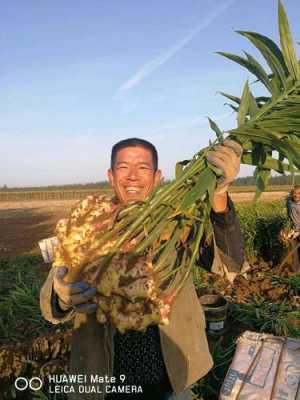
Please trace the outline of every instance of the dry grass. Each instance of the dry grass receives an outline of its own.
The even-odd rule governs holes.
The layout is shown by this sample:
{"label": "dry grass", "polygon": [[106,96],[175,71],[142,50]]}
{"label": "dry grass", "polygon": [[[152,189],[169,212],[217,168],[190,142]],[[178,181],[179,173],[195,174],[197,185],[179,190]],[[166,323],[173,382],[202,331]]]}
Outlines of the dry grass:
{"label": "dry grass", "polygon": [[[276,192],[263,192],[259,201],[266,202],[277,200],[284,200],[287,195],[287,191],[278,191]],[[234,202],[237,203],[241,203],[250,202],[253,200],[254,196],[254,192],[242,192],[238,193],[231,193],[230,195]]]}

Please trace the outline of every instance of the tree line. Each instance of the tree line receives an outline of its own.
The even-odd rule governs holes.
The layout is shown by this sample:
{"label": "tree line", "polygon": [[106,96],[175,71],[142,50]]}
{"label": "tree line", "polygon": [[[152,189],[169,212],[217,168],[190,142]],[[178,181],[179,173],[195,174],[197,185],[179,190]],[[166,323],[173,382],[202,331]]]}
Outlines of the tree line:
{"label": "tree line", "polygon": [[[293,184],[293,180],[291,175],[281,175],[277,176],[274,176],[270,177],[268,184],[269,185],[274,185],[278,186],[285,185],[291,185]],[[233,184],[235,186],[254,186],[256,185],[256,181],[254,176],[248,176],[246,177],[241,177],[236,179]],[[300,175],[295,175],[294,178],[294,183],[296,184],[300,184]]]}
{"label": "tree line", "polygon": [[7,185],[3,185],[0,189],[0,191],[31,191],[29,192],[36,191],[57,191],[80,190],[103,189],[109,189],[110,187],[108,182],[106,181],[99,181],[101,182],[96,182],[80,184],[75,184],[53,185],[44,186],[26,187],[8,187]]}

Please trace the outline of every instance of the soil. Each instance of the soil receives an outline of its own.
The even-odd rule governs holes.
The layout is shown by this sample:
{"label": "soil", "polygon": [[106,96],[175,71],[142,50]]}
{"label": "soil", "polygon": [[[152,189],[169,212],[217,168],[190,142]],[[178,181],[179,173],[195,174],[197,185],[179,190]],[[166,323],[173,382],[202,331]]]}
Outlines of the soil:
{"label": "soil", "polygon": [[55,226],[58,220],[67,216],[71,208],[78,200],[66,200],[64,201],[52,201],[44,202],[40,201],[30,202],[0,202],[0,258],[14,257],[20,255],[39,254],[38,241],[47,237],[53,236]]}

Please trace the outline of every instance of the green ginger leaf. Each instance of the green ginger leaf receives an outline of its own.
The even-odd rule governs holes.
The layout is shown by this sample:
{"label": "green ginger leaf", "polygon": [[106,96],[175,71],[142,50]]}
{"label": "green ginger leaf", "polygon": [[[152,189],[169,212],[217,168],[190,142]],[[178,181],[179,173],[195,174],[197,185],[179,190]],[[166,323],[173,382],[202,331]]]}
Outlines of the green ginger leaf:
{"label": "green ginger leaf", "polygon": [[278,15],[279,23],[280,39],[282,51],[286,64],[290,74],[295,80],[299,79],[299,67],[298,62],[293,44],[293,41],[289,25],[285,11],[281,1],[279,1],[279,11]]}
{"label": "green ginger leaf", "polygon": [[212,119],[208,117],[209,122],[211,129],[213,129],[216,134],[217,137],[220,143],[223,143],[224,139],[223,137],[223,133],[218,126]]}
{"label": "green ginger leaf", "polygon": [[255,32],[245,31],[238,31],[236,32],[248,38],[261,53],[267,62],[272,71],[274,75],[279,81],[283,88],[285,85],[285,81],[288,74],[288,70],[286,65],[281,51],[277,45],[272,40],[265,36]]}
{"label": "green ginger leaf", "polygon": [[241,101],[237,117],[238,126],[240,126],[247,122],[247,116],[249,109],[250,102],[249,89],[248,81],[246,81],[243,91],[241,99]]}

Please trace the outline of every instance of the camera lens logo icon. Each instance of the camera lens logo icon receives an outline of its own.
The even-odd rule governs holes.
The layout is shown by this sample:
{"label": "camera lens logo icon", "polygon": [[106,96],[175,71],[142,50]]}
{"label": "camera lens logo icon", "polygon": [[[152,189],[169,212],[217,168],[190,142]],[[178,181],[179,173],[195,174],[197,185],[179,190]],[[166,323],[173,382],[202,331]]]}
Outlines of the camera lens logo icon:
{"label": "camera lens logo icon", "polygon": [[41,378],[37,377],[33,377],[29,379],[28,379],[24,377],[18,377],[15,381],[14,385],[17,390],[22,391],[26,390],[28,387],[33,391],[37,391],[41,389],[43,385],[43,382]]}

